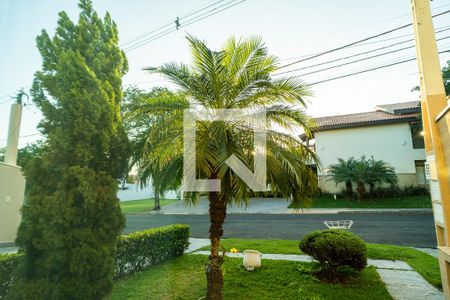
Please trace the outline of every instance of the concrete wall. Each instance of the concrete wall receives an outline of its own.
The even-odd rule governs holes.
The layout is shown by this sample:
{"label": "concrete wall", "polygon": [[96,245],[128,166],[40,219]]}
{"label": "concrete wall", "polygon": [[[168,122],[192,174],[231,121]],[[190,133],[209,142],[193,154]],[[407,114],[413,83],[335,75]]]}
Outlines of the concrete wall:
{"label": "concrete wall", "polygon": [[415,174],[415,160],[425,160],[425,153],[424,149],[412,149],[412,139],[409,125],[406,123],[399,124],[381,125],[356,128],[329,130],[321,132],[317,132],[315,138],[316,148],[316,152],[321,161],[322,171],[319,171],[319,175],[325,175],[324,172],[329,165],[337,163],[338,158],[347,159],[351,157],[359,158],[363,155],[369,157],[373,155],[376,160],[383,160],[395,168],[396,173],[403,174]]}
{"label": "concrete wall", "polygon": [[19,224],[20,224],[21,218],[20,208],[21,208],[24,200],[25,184],[25,179],[22,174],[20,167],[9,165],[4,163],[0,163],[0,243],[10,243],[14,242]]}

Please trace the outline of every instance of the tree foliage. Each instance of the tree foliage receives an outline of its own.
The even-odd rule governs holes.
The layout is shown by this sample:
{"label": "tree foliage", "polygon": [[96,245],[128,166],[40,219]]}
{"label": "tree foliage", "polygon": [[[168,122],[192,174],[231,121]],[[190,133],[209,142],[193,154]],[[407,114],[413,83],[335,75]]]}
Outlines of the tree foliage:
{"label": "tree foliage", "polygon": [[337,186],[340,183],[345,183],[346,195],[347,197],[352,198],[353,194],[353,182],[357,181],[358,175],[356,169],[356,160],[352,157],[347,160],[342,159],[338,157],[338,163],[333,165],[329,166],[328,170]]}
{"label": "tree foliage", "polygon": [[309,255],[319,262],[320,266],[319,276],[331,282],[338,282],[348,276],[348,273],[338,271],[344,267],[347,266],[359,272],[367,266],[367,251],[365,243],[356,235],[350,232],[343,230],[331,229],[333,230],[322,230],[314,231],[306,235],[300,242],[299,247],[301,251]]}
{"label": "tree foliage", "polygon": [[17,165],[25,169],[29,162],[36,158],[40,157],[46,144],[45,141],[41,140],[33,143],[30,143],[23,147],[18,150],[17,163]]}
{"label": "tree foliage", "polygon": [[37,46],[42,57],[42,70],[36,73],[31,92],[34,103],[42,110],[43,118],[39,125],[47,143],[39,157],[33,159],[26,165],[25,176],[32,186],[23,209],[23,217],[16,242],[24,251],[25,256],[19,270],[21,279],[12,290],[15,297],[23,299],[99,299],[108,294],[112,287],[112,279],[114,272],[114,250],[124,222],[117,199],[117,179],[123,174],[128,158],[128,142],[121,122],[120,105],[123,96],[121,78],[127,70],[127,59],[118,46],[118,29],[108,13],[103,19],[98,16],[89,0],[81,0],[79,6],[81,10],[78,23],[73,23],[64,11],[60,13],[55,35],[51,38],[45,30],[37,37]]}
{"label": "tree foliage", "polygon": [[[309,135],[312,123],[302,110],[305,105],[305,96],[309,95],[307,88],[297,79],[285,77],[272,78],[271,73],[277,70],[277,59],[269,54],[260,37],[240,40],[231,37],[219,51],[213,51],[203,42],[189,35],[188,40],[192,55],[192,65],[168,63],[156,68],[149,68],[149,72],[161,74],[171,81],[179,88],[180,98],[166,97],[159,97],[141,107],[139,112],[145,114],[149,113],[157,119],[148,133],[147,156],[162,169],[170,169],[172,175],[181,178],[182,171],[183,139],[183,110],[189,108],[198,110],[219,109],[250,109],[256,115],[262,111],[266,112],[267,123],[265,129],[267,140],[267,183],[272,189],[285,197],[291,197],[295,203],[307,202],[317,190],[317,179],[315,173],[307,164],[317,162],[317,156],[298,140],[294,137],[274,129],[274,125],[289,131],[302,127]],[[223,258],[219,255],[220,239],[222,235],[227,205],[233,202],[240,203],[247,202],[252,192],[241,178],[234,173],[225,162],[232,155],[236,155],[248,168],[253,169],[253,128],[246,122],[197,121],[196,143],[196,172],[199,178],[221,180],[221,192],[208,192],[209,201],[211,253],[209,263],[206,269],[208,286],[207,299],[222,299],[223,274],[222,267]],[[198,199],[199,193],[186,193],[183,198],[194,202]]]}
{"label": "tree foliage", "polygon": [[450,96],[450,60],[447,61],[447,66],[442,69],[442,75],[444,83],[445,91],[447,96]]}
{"label": "tree foliage", "polygon": [[346,195],[351,198],[353,195],[353,185],[355,182],[358,188],[356,188],[358,200],[361,200],[364,196],[366,189],[365,184],[369,185],[369,194],[372,194],[374,188],[377,184],[380,185],[386,183],[391,185],[395,185],[398,179],[394,168],[382,160],[375,160],[373,156],[368,160],[364,155],[359,159],[355,159],[352,157],[346,160],[338,158],[338,163],[330,166],[328,168],[331,178],[330,179],[335,181],[336,185],[340,183],[345,183],[346,191]]}
{"label": "tree foliage", "polygon": [[141,108],[151,104],[155,102],[160,103],[164,101],[185,101],[184,96],[173,92],[166,88],[157,87],[148,92],[146,92],[135,87],[130,87],[125,92],[123,107],[124,124],[130,138],[133,150],[130,162],[130,167],[134,165],[138,166],[138,181],[141,188],[144,188],[151,183],[154,194],[154,210],[160,210],[160,198],[164,196],[165,192],[178,188],[181,182],[176,170],[172,169],[171,166],[180,166],[179,158],[170,164],[159,164],[157,157],[153,156],[150,150],[155,143],[154,139],[159,133],[160,128],[155,124],[163,124],[173,122],[173,114],[167,112],[162,114],[161,110],[158,114],[145,113],[141,113]]}

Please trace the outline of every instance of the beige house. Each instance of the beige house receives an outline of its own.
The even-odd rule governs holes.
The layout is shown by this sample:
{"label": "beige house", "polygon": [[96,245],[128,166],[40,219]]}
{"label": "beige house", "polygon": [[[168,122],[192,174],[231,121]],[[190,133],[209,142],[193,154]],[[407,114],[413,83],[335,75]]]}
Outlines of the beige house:
{"label": "beige house", "polygon": [[327,173],[327,169],[329,165],[337,163],[338,158],[347,159],[351,157],[360,158],[363,154],[367,157],[373,156],[376,160],[382,160],[394,167],[399,179],[399,186],[426,184],[425,177],[425,156],[423,134],[418,116],[420,112],[419,101],[407,102],[375,106],[375,111],[343,115],[339,115],[315,118],[317,129],[314,134],[314,139],[308,140],[303,134],[301,137],[303,141],[313,148],[321,161],[321,165],[318,169],[319,185],[322,190],[329,192],[339,192],[343,186],[336,186]]}

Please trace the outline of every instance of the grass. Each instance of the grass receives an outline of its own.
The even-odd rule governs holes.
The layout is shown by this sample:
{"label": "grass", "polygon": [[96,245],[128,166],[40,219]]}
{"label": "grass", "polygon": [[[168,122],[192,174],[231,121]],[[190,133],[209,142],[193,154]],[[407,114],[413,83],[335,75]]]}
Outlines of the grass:
{"label": "grass", "polygon": [[[154,202],[153,198],[149,198],[149,199],[126,201],[120,202],[121,209],[124,214],[133,214],[144,213],[152,211],[154,206]],[[173,199],[161,199],[161,203],[160,201],[161,206],[163,206],[174,203],[179,200]]]}
{"label": "grass", "polygon": [[[366,268],[359,277],[355,278],[344,286],[322,283],[308,273],[313,267],[314,263],[303,263],[284,261],[264,261],[262,267],[252,272],[244,271],[241,259],[227,258],[224,265],[225,278],[224,283],[224,295],[225,299],[331,299],[392,299],[385,288],[376,271],[373,267]],[[186,255],[117,281],[115,285],[110,299],[198,299],[206,295],[206,279],[204,271],[204,266],[207,261],[207,256],[197,255]]]}
{"label": "grass", "polygon": [[309,208],[431,208],[431,200],[430,196],[418,196],[398,197],[394,197],[375,199],[364,200],[359,203],[353,199],[353,201],[345,198],[340,198],[336,200],[331,197],[327,197],[323,197],[315,198]]}
{"label": "grass", "polygon": [[[367,244],[368,253],[368,257],[374,259],[397,260],[405,261],[426,279],[429,283],[440,289],[442,288],[438,260],[434,257],[413,248],[392,245],[376,244]],[[236,248],[240,251],[246,250],[248,249],[257,250],[263,253],[278,254],[302,254],[298,246],[300,241],[286,240],[262,240],[240,239],[225,239],[221,241],[223,246],[227,251],[232,248]],[[209,250],[209,246],[206,246],[200,250]]]}

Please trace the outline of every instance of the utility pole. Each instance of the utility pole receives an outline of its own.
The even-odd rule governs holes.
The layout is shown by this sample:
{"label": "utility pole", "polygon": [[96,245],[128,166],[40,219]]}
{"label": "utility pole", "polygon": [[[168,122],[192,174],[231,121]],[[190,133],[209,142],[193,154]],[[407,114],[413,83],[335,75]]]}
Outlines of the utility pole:
{"label": "utility pole", "polygon": [[16,102],[11,105],[10,114],[8,133],[7,140],[7,145],[5,151],[5,156],[4,163],[11,165],[16,166],[17,162],[18,145],[20,129],[21,120],[22,112],[22,97],[27,94],[22,90],[16,95]]}
{"label": "utility pole", "polygon": [[439,262],[443,289],[446,299],[450,299],[450,199],[450,183],[449,179],[450,167],[450,107],[447,102],[444,88],[431,13],[429,0],[411,0],[411,5],[416,46],[418,69],[419,67],[421,101],[422,117],[424,129],[425,148],[427,160],[427,177],[430,183],[430,187],[439,253]]}
{"label": "utility pole", "polygon": [[13,244],[16,237],[17,230],[21,221],[21,216],[20,209],[23,205],[25,188],[25,179],[22,173],[21,168],[17,166],[17,161],[18,145],[20,129],[22,109],[22,98],[25,94],[22,89],[17,95],[16,102],[11,105],[7,144],[5,154],[5,161],[0,163],[0,244]]}

